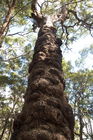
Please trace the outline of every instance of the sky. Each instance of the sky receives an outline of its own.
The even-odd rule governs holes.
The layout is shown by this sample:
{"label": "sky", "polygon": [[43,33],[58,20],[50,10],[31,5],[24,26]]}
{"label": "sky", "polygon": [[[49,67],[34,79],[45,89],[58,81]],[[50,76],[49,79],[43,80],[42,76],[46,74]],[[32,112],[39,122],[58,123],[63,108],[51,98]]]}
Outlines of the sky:
{"label": "sky", "polygon": [[[69,48],[73,48],[70,50],[68,50],[68,52],[64,54],[63,52],[63,56],[67,62],[68,61],[71,60],[72,65],[74,66],[75,64],[75,59],[76,61],[79,57],[80,59],[79,51],[86,47],[90,47],[91,44],[93,44],[93,36],[92,38],[89,34],[88,36],[79,38],[77,41],[72,44],[70,44]],[[93,57],[91,54],[91,58],[89,57],[87,57],[85,66],[83,67],[91,69],[93,64]]]}

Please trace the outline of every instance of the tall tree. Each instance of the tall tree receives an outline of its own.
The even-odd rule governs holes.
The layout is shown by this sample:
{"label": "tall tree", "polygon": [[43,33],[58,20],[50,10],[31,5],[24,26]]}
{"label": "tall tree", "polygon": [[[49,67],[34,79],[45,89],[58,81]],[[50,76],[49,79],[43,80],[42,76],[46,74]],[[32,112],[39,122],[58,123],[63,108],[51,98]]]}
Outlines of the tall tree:
{"label": "tall tree", "polygon": [[[33,1],[33,2],[31,7],[33,11],[32,15],[31,15],[35,22],[34,21],[33,28],[35,31],[36,27],[40,27],[40,30],[38,34],[38,39],[37,39],[34,51],[33,60],[30,65],[29,68],[28,86],[27,91],[24,98],[25,98],[25,102],[22,111],[17,117],[14,122],[14,132],[12,135],[11,140],[27,140],[25,139],[37,140],[41,139],[48,140],[64,140],[72,140],[74,139],[74,135],[73,131],[74,127],[74,122],[72,110],[71,106],[68,104],[68,100],[67,97],[64,92],[65,86],[65,80],[61,66],[62,61],[62,57],[60,47],[62,44],[61,39],[56,37],[56,30],[55,25],[59,25],[59,27],[62,27],[62,37],[65,37],[64,34],[64,29],[66,35],[66,40],[65,44],[67,45],[69,41],[69,30],[71,27],[74,33],[74,27],[78,28],[78,26],[82,32],[82,30],[83,25],[88,31],[89,29],[90,33],[93,25],[93,22],[89,16],[81,15],[83,10],[83,14],[84,12],[84,8],[87,12],[85,5],[83,8],[83,4],[87,5],[86,4],[86,1],[73,1],[70,3],[68,3],[68,0],[64,5],[64,1],[44,1],[41,6],[39,4],[40,10],[40,12],[37,11],[37,0]],[[53,6],[59,8],[57,9],[55,14],[53,14],[51,9],[48,9],[49,5],[50,7],[52,2]],[[74,4],[72,5],[73,9],[71,8],[70,10],[69,4]],[[75,35],[72,37],[72,41],[74,39]],[[78,8],[80,8],[80,12],[78,12]],[[48,10],[43,10],[43,7]],[[70,23],[67,25],[68,21]],[[73,22],[72,24],[72,20],[73,18]],[[61,7],[58,6],[61,5]]]}
{"label": "tall tree", "polygon": [[[14,42],[15,39],[12,37],[14,36],[12,35],[21,35],[19,36],[23,37],[25,33],[25,36],[28,35],[28,31],[30,35],[31,30],[31,25],[29,30],[28,28],[27,25],[27,19],[32,15],[28,13],[31,13],[31,8],[30,10],[31,4],[31,0],[25,0],[27,1],[23,0],[19,1],[15,0],[4,0],[6,1],[1,0],[0,3],[0,20],[1,18],[0,23],[0,52],[4,47],[6,42],[9,46],[8,42],[9,40],[14,39],[13,42]],[[22,26],[25,25],[23,30],[23,27],[21,31],[19,31],[16,30],[13,28]],[[13,31],[15,30],[15,32],[12,32],[13,29]]]}

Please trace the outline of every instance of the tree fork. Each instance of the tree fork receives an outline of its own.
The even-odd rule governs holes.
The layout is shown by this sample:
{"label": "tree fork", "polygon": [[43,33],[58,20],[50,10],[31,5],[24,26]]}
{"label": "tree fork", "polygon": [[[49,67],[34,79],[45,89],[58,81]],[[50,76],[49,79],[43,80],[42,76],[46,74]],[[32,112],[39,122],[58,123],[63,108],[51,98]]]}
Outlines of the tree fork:
{"label": "tree fork", "polygon": [[64,92],[65,86],[65,79],[62,70],[62,65],[61,67],[62,60],[62,56],[60,48],[61,43],[62,45],[61,39],[56,38],[56,30],[54,27],[50,26],[43,25],[40,29],[34,50],[33,60],[32,61],[29,67],[28,87],[24,98],[25,102],[22,111],[17,117],[14,122],[14,132],[12,135],[11,140],[63,140],[73,140],[73,132],[74,124],[72,108],[71,107],[68,103],[67,97]]}

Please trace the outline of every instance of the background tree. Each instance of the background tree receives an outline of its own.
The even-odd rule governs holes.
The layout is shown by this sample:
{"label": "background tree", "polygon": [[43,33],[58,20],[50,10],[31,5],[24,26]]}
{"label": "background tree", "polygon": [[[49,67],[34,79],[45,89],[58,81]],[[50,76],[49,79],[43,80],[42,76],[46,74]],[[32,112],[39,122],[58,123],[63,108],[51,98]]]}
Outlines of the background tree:
{"label": "background tree", "polygon": [[[25,39],[28,34],[28,32],[30,36],[31,28],[31,23],[29,26],[29,22],[28,20],[30,15],[31,17],[31,0],[26,0],[28,1],[22,0],[23,1],[12,0],[11,2],[8,0],[5,1],[1,1],[0,4],[1,9],[0,10],[1,11],[0,18],[1,19],[0,22],[0,45],[1,51],[4,47],[4,46],[5,41],[10,47],[9,40],[12,41],[13,39],[13,41],[17,41],[18,43],[18,36],[17,37],[17,39],[14,39],[13,36],[13,35],[21,35],[20,36],[22,42],[22,40],[24,35],[25,35]],[[22,30],[16,32],[16,29],[15,28],[21,27],[23,26]],[[14,30],[13,34],[12,31],[12,30]]]}
{"label": "background tree", "polygon": [[23,97],[26,91],[27,85],[27,78],[28,74],[27,65],[29,66],[29,62],[31,62],[33,51],[31,51],[31,45],[29,44],[22,48],[20,48],[22,52],[23,52],[21,56],[18,56],[15,48],[8,49],[3,53],[3,57],[0,61],[0,97],[0,107],[1,105],[0,112],[0,125],[1,123],[0,132],[0,139],[4,139],[9,140],[13,131],[13,121],[16,115],[21,111],[23,103],[24,102]]}
{"label": "background tree", "polygon": [[[75,70],[77,66],[78,68],[78,69],[75,73],[74,67],[72,67],[71,62],[65,63],[67,62],[63,61],[63,69],[65,74],[66,80],[66,88],[65,92],[68,94],[69,100],[71,104],[73,107],[75,122],[75,126],[74,131],[75,135],[75,139],[93,139],[92,121],[93,115],[92,117],[93,111],[92,113],[93,107],[92,108],[93,91],[92,93],[93,86],[93,82],[92,78],[93,70],[91,70],[84,68],[85,63],[86,59],[88,56],[89,55],[85,55],[89,53],[92,47],[92,44],[89,48],[87,47],[80,51],[81,56],[77,61],[76,59],[76,63]],[[91,52],[92,54],[92,51]]]}

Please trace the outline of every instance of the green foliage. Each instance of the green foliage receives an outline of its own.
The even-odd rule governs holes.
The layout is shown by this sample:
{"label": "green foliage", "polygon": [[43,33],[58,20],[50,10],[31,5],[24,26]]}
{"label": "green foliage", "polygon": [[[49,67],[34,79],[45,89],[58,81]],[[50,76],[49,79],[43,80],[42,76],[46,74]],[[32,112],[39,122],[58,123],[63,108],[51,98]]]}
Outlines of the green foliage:
{"label": "green foliage", "polygon": [[80,53],[82,60],[81,62],[81,58],[79,62],[79,60],[75,61],[78,62],[77,68],[78,68],[76,72],[75,72],[73,67],[71,66],[71,62],[66,62],[63,58],[63,70],[65,74],[66,80],[66,87],[65,92],[67,93],[69,100],[70,103],[73,108],[74,115],[75,121],[75,126],[74,130],[75,134],[75,139],[79,139],[80,135],[80,125],[81,127],[80,119],[80,115],[81,113],[82,125],[82,130],[83,138],[85,137],[87,139],[92,139],[92,132],[93,134],[92,128],[93,110],[93,78],[93,70],[85,69],[84,70],[84,66],[82,70],[80,66],[84,65],[83,61],[89,56],[85,54],[91,53],[90,52],[91,48],[90,46],[89,48],[81,50]]}
{"label": "green foliage", "polygon": [[[5,127],[5,130],[3,136],[3,140],[10,139],[11,133],[13,130],[13,121],[17,114],[21,111],[22,107],[24,100],[23,102],[23,97],[26,91],[27,85],[28,68],[30,61],[31,63],[33,51],[32,50],[31,51],[32,47],[30,43],[25,46],[22,46],[21,48],[22,42],[21,40],[20,42],[20,37],[19,39],[15,44],[16,46],[16,43],[19,43],[19,47],[17,48],[12,46],[12,40],[7,40],[10,42],[11,46],[9,44],[9,47],[7,46],[6,45],[7,49],[2,51],[2,53],[0,61],[0,107],[1,105],[0,112],[0,123],[1,125],[0,130],[0,134],[2,134]],[[21,52],[21,56],[20,54]]]}
{"label": "green foliage", "polygon": [[[63,41],[64,39],[63,46],[66,45],[66,46],[73,42],[77,39],[83,35],[85,36],[90,32],[91,36],[92,35],[93,23],[93,11],[92,7],[93,3],[91,0],[85,0],[81,1],[73,0],[72,1],[66,0],[60,0],[56,1],[54,0],[44,1],[46,0],[42,1],[43,2],[38,1],[37,9],[39,13],[45,16],[50,15],[56,14],[60,14],[64,6],[66,6],[68,10],[70,10],[68,17],[65,22],[60,24],[60,22],[55,24],[56,27],[58,32],[57,31],[58,36],[62,38]],[[9,35],[9,36],[16,32],[11,33],[11,30],[14,30],[16,26],[17,27],[21,27],[24,29],[19,33],[21,36],[25,36],[26,39],[28,39],[28,32],[30,36],[32,31],[32,27],[28,25],[32,25],[33,21],[31,18],[31,13],[33,12],[31,8],[31,4],[36,1],[30,0],[22,0],[17,2],[15,7],[12,13],[8,24],[4,34],[5,36],[5,37]],[[9,9],[7,1],[0,1],[1,12],[0,13],[0,28],[1,28]],[[6,43],[8,40],[7,38]],[[70,12],[73,11],[75,12]],[[2,39],[3,41],[3,38]]]}

